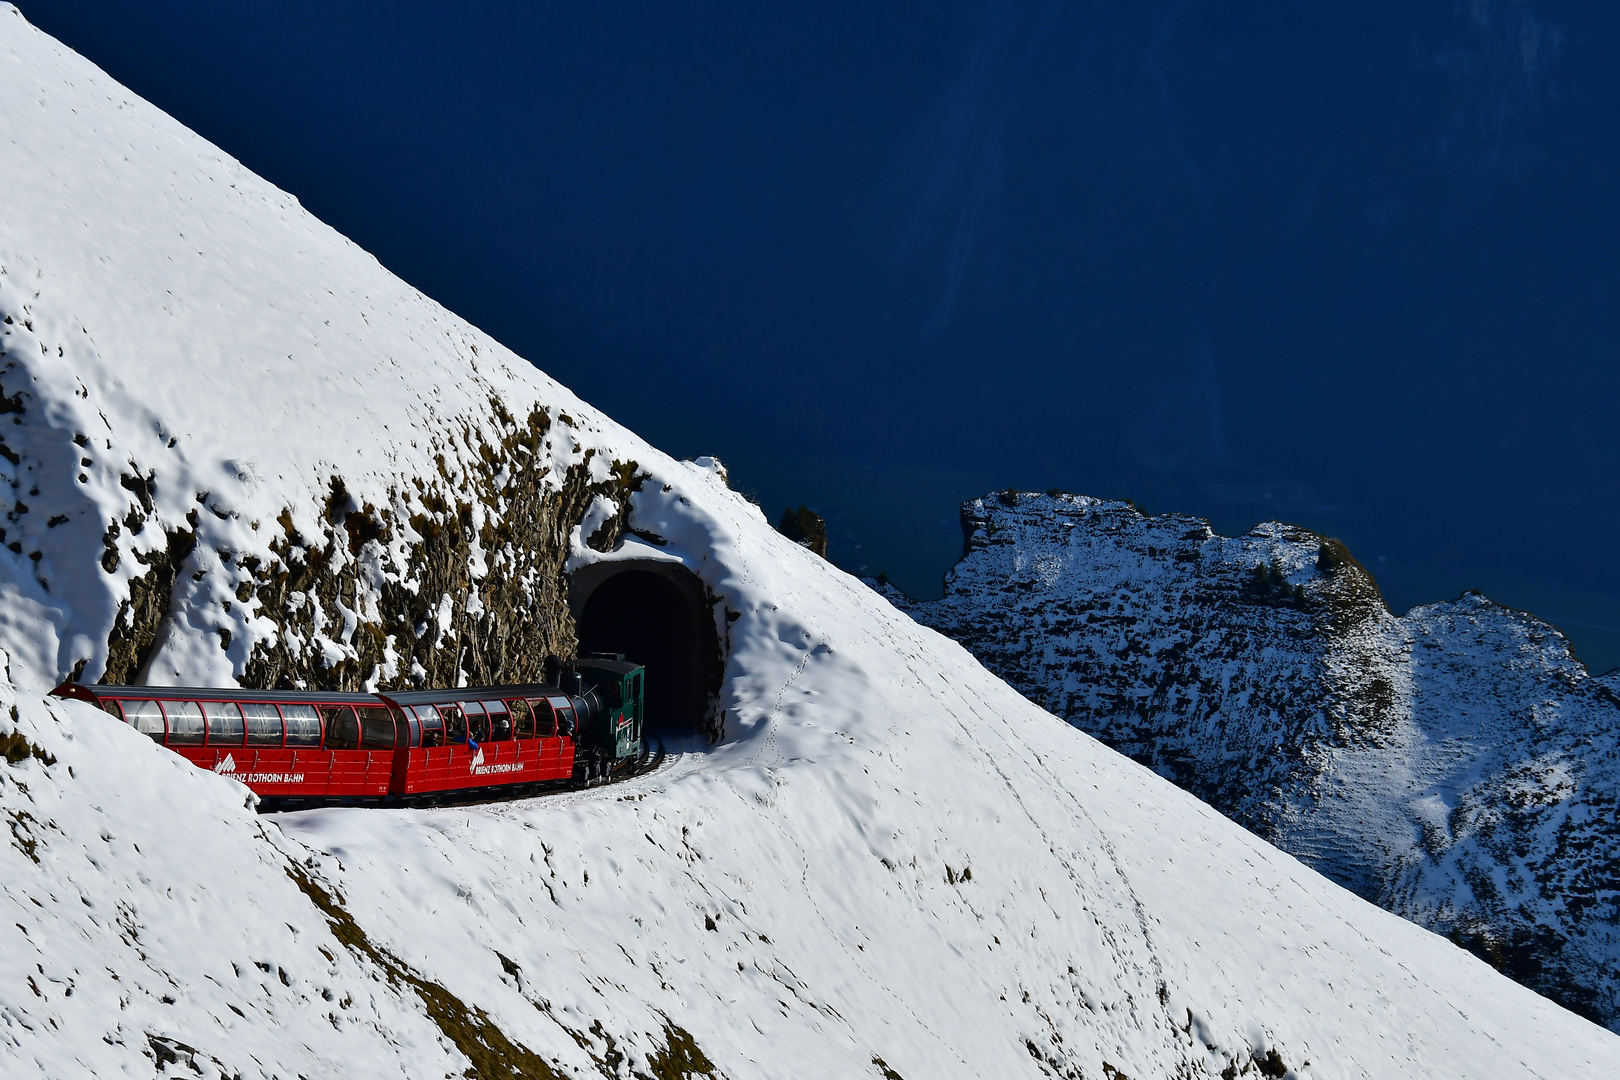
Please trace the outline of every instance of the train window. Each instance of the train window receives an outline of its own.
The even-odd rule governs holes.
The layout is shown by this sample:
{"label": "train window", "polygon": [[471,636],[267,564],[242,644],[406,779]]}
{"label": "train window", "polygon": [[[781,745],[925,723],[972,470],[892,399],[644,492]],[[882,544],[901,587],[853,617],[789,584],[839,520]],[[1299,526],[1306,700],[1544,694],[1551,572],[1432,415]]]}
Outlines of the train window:
{"label": "train window", "polygon": [[274,704],[256,703],[245,703],[240,706],[245,720],[246,734],[246,743],[250,746],[281,746],[283,739],[283,729],[281,715]]}
{"label": "train window", "polygon": [[360,743],[363,748],[383,750],[392,749],[395,739],[395,727],[393,715],[385,707],[355,707],[359,716],[360,732]]}
{"label": "train window", "polygon": [[100,707],[111,716],[120,720],[124,719],[119,703],[113,699],[105,699],[100,702]]}
{"label": "train window", "polygon": [[409,710],[402,710],[396,706],[388,706],[394,724],[396,733],[395,746],[410,746],[415,745],[414,737],[418,729],[416,724],[410,717]]}
{"label": "train window", "polygon": [[345,705],[337,706],[322,706],[320,711],[326,734],[325,747],[332,750],[347,750],[356,749],[360,742],[360,733],[353,709]]}
{"label": "train window", "polygon": [[234,702],[203,702],[202,706],[207,732],[207,741],[210,746],[242,746],[244,737],[244,722],[242,712]]}
{"label": "train window", "polygon": [[566,736],[574,735],[576,727],[576,716],[575,711],[571,705],[554,705],[556,715],[558,734]]}
{"label": "train window", "polygon": [[204,721],[202,711],[195,702],[166,700],[162,702],[163,709],[168,721],[168,737],[166,741],[168,745],[202,745],[204,738]]}
{"label": "train window", "polygon": [[513,736],[511,719],[505,702],[497,700],[486,700],[481,703],[489,717],[490,737],[492,741],[503,741],[510,740]]}
{"label": "train window", "polygon": [[414,711],[421,730],[420,746],[425,747],[445,746],[445,737],[442,719],[434,706],[414,706]]}
{"label": "train window", "polygon": [[455,705],[446,705],[438,707],[444,724],[444,736],[446,745],[464,744],[467,740],[467,721],[460,708]]}
{"label": "train window", "polygon": [[285,704],[280,707],[286,726],[286,746],[319,747],[321,743],[321,719],[313,706]]}
{"label": "train window", "polygon": [[522,699],[514,699],[506,702],[509,713],[512,718],[515,737],[521,739],[534,738],[534,731],[533,714],[527,702]]}
{"label": "train window", "polygon": [[490,724],[489,717],[484,711],[480,702],[474,701],[466,701],[459,704],[465,715],[467,724],[472,741],[480,743],[490,740]]}
{"label": "train window", "polygon": [[533,712],[536,735],[545,738],[554,737],[557,733],[556,717],[551,703],[543,698],[530,703]]}
{"label": "train window", "polygon": [[138,731],[161,743],[165,739],[166,727],[164,717],[156,701],[152,700],[128,700],[123,705],[126,721]]}
{"label": "train window", "polygon": [[388,710],[395,728],[395,746],[412,746],[416,745],[420,729],[409,709],[401,710],[398,706],[389,705]]}
{"label": "train window", "polygon": [[620,679],[614,678],[599,684],[596,688],[606,707],[610,710],[618,709],[623,703],[623,695]]}

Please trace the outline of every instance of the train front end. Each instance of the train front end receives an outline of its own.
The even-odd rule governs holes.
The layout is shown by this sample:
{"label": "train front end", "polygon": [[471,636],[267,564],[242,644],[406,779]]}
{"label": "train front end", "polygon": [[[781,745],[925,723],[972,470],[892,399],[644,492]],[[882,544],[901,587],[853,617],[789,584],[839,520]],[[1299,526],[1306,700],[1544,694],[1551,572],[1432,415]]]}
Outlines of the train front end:
{"label": "train front end", "polygon": [[645,755],[644,732],[645,670],[642,665],[626,660],[622,654],[589,654],[577,660],[576,669],[582,684],[581,692],[597,706],[581,713],[580,743],[596,758],[595,770],[604,778],[627,767]]}

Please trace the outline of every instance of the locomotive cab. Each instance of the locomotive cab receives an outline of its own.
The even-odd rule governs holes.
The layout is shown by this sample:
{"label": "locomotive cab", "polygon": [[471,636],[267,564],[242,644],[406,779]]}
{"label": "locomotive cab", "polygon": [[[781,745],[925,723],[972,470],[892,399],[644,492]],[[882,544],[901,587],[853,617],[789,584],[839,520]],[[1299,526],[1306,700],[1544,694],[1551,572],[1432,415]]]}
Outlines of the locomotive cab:
{"label": "locomotive cab", "polygon": [[642,665],[625,660],[623,654],[595,653],[581,657],[575,665],[587,692],[595,697],[601,706],[586,722],[580,736],[581,743],[595,749],[614,766],[641,756],[644,747],[643,734],[645,690],[645,670]]}

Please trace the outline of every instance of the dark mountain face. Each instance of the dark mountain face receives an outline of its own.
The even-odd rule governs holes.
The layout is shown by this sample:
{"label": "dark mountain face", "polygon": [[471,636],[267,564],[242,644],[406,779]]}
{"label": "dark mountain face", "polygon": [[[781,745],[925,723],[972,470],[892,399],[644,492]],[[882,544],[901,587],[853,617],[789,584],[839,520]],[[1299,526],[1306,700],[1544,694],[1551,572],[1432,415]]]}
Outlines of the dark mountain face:
{"label": "dark mountain face", "polygon": [[913,616],[955,638],[1026,696],[1163,775],[1358,894],[1467,946],[1501,970],[1572,1009],[1620,1031],[1620,835],[1615,831],[1620,752],[1620,676],[1592,677],[1554,627],[1476,594],[1392,616],[1370,575],[1341,544],[1297,527],[1268,522],[1237,538],[1218,537],[1204,520],[1178,515],[1145,516],[1130,504],[1079,497],[1006,492],[964,504],[965,552],[939,601],[916,603],[887,590]]}

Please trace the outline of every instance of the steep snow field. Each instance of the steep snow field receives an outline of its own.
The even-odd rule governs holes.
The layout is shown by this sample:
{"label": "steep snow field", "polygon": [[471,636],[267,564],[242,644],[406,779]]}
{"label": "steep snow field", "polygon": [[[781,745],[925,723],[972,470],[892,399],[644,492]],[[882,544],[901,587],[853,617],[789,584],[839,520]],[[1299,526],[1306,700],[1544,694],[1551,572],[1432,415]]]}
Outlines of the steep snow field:
{"label": "steep snow field", "polygon": [[[720,1075],[735,1077],[1612,1076],[1620,1039],[1510,982],[1446,941],[1358,900],[1159,778],[1022,700],[957,646],[912,622],[858,582],[778,536],[711,463],[678,463],[653,450],[406,285],[275,190],[4,8],[0,11],[0,308],[6,317],[4,392],[25,408],[4,441],[18,459],[0,583],[11,682],[0,691],[0,805],[11,839],[0,851],[0,1073],[11,1075],[395,1076]],[[328,810],[260,819],[236,782],[198,771],[89,707],[38,694],[75,665],[92,680],[106,661],[108,635],[149,555],[186,522],[196,535],[152,669],[154,679],[229,682],[285,622],[233,589],[245,557],[279,558],[266,536],[285,511],[297,532],[319,532],[331,476],[342,474],[355,501],[387,505],[420,473],[457,476],[476,469],[476,431],[500,442],[491,396],[520,418],[541,405],[572,420],[550,428],[554,472],[633,458],[650,477],[632,499],[631,522],[697,573],[720,602],[727,739],[689,745],[658,773],[589,792],[452,811]],[[330,612],[326,645],[339,663],[359,610]],[[358,544],[380,576],[405,560]]]}

